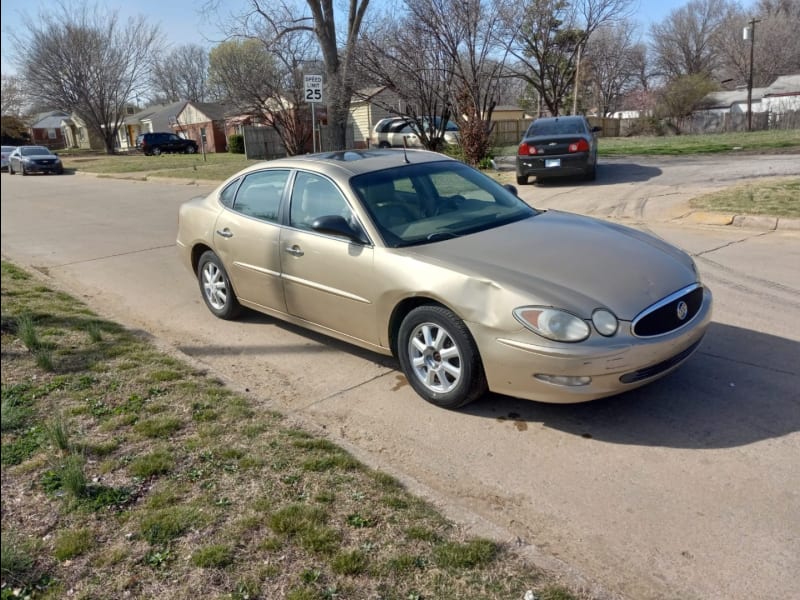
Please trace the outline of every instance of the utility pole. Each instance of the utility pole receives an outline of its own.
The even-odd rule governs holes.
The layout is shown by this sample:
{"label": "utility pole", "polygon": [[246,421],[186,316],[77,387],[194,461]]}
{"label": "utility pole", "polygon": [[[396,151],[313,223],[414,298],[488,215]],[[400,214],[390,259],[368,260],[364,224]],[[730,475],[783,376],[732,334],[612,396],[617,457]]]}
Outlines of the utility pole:
{"label": "utility pole", "polygon": [[574,87],[573,103],[572,114],[575,115],[577,114],[577,104],[579,84],[579,77],[582,45],[579,43],[577,50],[577,56],[575,76]]}
{"label": "utility pole", "polygon": [[755,26],[761,20],[753,18],[749,22],[749,27],[745,27],[743,31],[743,37],[746,41],[749,38],[751,42],[750,47],[750,53],[749,72],[747,98],[747,130],[752,131],[752,100],[753,74]]}

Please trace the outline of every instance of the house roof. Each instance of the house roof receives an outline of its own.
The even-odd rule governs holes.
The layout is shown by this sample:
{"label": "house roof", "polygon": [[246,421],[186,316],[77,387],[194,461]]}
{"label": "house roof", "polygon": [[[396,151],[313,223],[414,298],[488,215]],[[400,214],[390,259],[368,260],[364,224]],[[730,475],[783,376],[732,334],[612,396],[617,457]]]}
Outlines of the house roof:
{"label": "house roof", "polygon": [[147,108],[125,119],[125,123],[132,124],[148,121],[152,124],[152,131],[157,132],[162,131],[171,131],[171,122],[181,111],[188,102],[184,100],[164,105],[158,105]]}
{"label": "house roof", "polygon": [[205,103],[189,102],[195,109],[203,114],[213,121],[218,120],[222,120],[226,118],[226,114],[230,111],[228,108],[220,104],[214,103]]}
{"label": "house roof", "polygon": [[373,87],[363,88],[355,91],[353,95],[353,102],[369,102],[373,98],[382,92],[387,89],[386,86],[379,86]]}
{"label": "house roof", "polygon": [[68,113],[61,111],[49,111],[51,112],[41,113],[35,117],[37,118],[31,126],[32,129],[56,129],[61,127],[62,122],[70,116]]}
{"label": "house roof", "polygon": [[794,74],[792,75],[785,75],[777,77],[775,81],[771,85],[766,88],[765,96],[775,96],[796,95],[800,95],[800,74]]}
{"label": "house roof", "polygon": [[[747,103],[747,89],[734,89],[736,90],[711,92],[703,98],[702,104],[704,109],[719,108],[727,108],[738,102]],[[751,101],[760,101],[765,94],[767,88],[762,87],[760,88],[752,88]]]}

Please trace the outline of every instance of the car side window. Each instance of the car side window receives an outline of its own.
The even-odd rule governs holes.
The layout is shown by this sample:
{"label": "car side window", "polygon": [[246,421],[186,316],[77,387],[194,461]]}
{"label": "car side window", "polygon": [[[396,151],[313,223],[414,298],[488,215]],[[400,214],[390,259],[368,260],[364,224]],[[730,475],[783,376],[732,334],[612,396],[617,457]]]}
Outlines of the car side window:
{"label": "car side window", "polygon": [[335,215],[341,216],[352,222],[352,211],[339,190],[330,180],[311,173],[299,172],[296,177],[291,197],[290,214],[290,226],[310,230],[315,220],[321,217]]}
{"label": "car side window", "polygon": [[240,182],[240,179],[238,179],[233,182],[224,188],[220,194],[219,198],[221,203],[225,206],[229,208],[233,207],[236,191]]}
{"label": "car side window", "polygon": [[267,170],[253,173],[249,175],[243,180],[236,193],[233,205],[234,210],[248,216],[271,222],[279,222],[280,209],[283,193],[289,174],[289,170]]}

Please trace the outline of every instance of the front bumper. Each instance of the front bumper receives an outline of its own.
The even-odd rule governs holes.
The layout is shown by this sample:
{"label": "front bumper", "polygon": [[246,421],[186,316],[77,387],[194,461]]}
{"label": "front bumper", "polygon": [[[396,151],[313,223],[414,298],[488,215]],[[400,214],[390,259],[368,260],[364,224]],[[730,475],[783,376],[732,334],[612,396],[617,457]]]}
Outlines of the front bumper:
{"label": "front bumper", "polygon": [[[666,334],[649,338],[639,338],[630,334],[630,323],[621,323],[620,332],[612,338],[603,338],[596,333],[585,342],[574,344],[551,343],[524,329],[511,335],[498,333],[475,323],[468,324],[478,342],[489,387],[492,391],[524,399],[555,403],[577,403],[623,393],[659,379],[675,369],[697,349],[711,321],[712,294],[704,287],[703,303],[699,311],[691,321],[679,329]],[[562,385],[540,380],[537,375],[579,378],[591,378],[585,385]]]}
{"label": "front bumper", "polygon": [[28,173],[50,173],[59,174],[63,172],[63,165],[60,163],[44,163],[30,162],[24,164],[25,172]]}

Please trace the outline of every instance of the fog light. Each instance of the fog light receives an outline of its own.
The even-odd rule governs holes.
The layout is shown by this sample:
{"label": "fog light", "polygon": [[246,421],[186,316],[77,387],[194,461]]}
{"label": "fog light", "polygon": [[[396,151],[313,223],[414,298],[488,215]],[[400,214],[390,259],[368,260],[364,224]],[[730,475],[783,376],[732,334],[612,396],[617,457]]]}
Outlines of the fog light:
{"label": "fog light", "polygon": [[535,374],[534,377],[539,380],[544,382],[562,386],[579,387],[589,385],[591,382],[591,377],[587,376],[567,376],[559,375]]}

